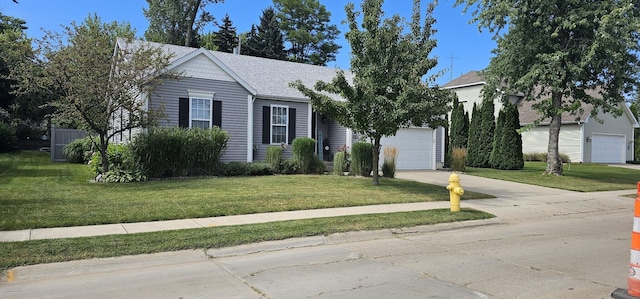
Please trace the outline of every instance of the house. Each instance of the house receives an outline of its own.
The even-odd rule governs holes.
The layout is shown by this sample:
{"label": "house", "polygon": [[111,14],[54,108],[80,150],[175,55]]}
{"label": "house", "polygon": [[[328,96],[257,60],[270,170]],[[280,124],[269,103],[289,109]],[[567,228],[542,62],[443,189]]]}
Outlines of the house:
{"label": "house", "polygon": [[[559,140],[559,152],[567,154],[572,162],[597,163],[623,163],[634,159],[634,138],[633,129],[639,127],[638,121],[626,105],[622,105],[623,113],[620,117],[615,118],[611,114],[599,112],[596,120],[590,116],[594,106],[583,104],[584,111],[578,115],[563,114]],[[479,105],[482,101],[481,91],[486,83],[479,72],[471,71],[445,84],[443,88],[452,90],[457,94],[459,101],[463,103],[465,111],[471,111],[474,103]],[[549,119],[545,119],[538,126],[530,128],[522,133],[523,153],[542,152],[547,152],[549,129]],[[534,102],[519,102],[520,125],[524,126],[532,125],[539,116],[532,106]],[[496,116],[503,105],[501,101],[495,100]]]}
{"label": "house", "polygon": [[[321,159],[329,162],[341,146],[350,146],[361,138],[357,134],[313,110],[309,99],[288,84],[300,79],[306,86],[313,86],[318,80],[331,81],[339,70],[333,68],[206,50],[173,45],[150,43],[173,55],[169,69],[181,72],[180,80],[166,81],[143,99],[148,109],[164,109],[166,117],[158,122],[161,127],[205,127],[218,126],[229,133],[230,137],[221,161],[244,161],[248,162],[265,160],[267,147],[271,145],[281,145],[285,147],[284,156],[291,157],[291,141],[297,137],[309,137],[317,140],[317,152]],[[435,130],[428,128],[401,129],[396,136],[385,138],[382,145],[394,145],[399,148],[398,169],[434,169],[443,162],[443,129]],[[116,47],[128,47],[147,42],[134,41],[129,44],[123,39],[119,39]],[[122,134],[113,141],[120,142],[130,139],[132,134]],[[329,95],[338,101],[344,101],[339,96]],[[345,75],[349,80],[353,75],[345,70]]]}

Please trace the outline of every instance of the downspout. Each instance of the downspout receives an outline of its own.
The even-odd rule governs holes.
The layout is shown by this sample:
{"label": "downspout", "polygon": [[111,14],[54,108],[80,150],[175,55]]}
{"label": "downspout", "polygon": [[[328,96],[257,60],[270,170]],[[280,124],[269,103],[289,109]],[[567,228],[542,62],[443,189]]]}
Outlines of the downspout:
{"label": "downspout", "polygon": [[247,162],[249,163],[253,162],[254,150],[253,140],[254,130],[253,124],[254,122],[254,114],[253,116],[255,96],[249,94],[247,97],[248,112],[247,123]]}

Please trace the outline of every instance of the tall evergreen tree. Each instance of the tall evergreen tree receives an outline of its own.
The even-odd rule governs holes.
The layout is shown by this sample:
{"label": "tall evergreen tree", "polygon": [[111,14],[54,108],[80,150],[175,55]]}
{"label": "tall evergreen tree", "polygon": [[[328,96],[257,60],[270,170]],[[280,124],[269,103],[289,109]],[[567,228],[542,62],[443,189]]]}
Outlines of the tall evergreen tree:
{"label": "tall evergreen tree", "polygon": [[479,110],[475,102],[472,111],[470,123],[469,128],[467,148],[467,154],[466,165],[472,167],[478,167],[479,165],[478,159],[480,147],[480,133],[481,128],[480,127],[482,118]]}
{"label": "tall evergreen tree", "polygon": [[450,137],[450,142],[451,146],[450,149],[457,148],[466,148],[468,139],[468,126],[465,126],[465,119],[466,117],[463,104],[459,103],[456,96],[453,103],[453,109],[451,114]]}
{"label": "tall evergreen tree", "polygon": [[480,109],[481,118],[480,131],[480,137],[479,142],[480,142],[478,154],[478,158],[477,162],[479,167],[491,167],[489,162],[491,153],[493,146],[493,139],[495,128],[495,107],[493,99],[486,97],[485,98]]}
{"label": "tall evergreen tree", "polygon": [[504,124],[501,135],[500,148],[500,153],[501,159],[498,168],[506,170],[518,170],[523,168],[524,164],[524,160],[522,150],[522,137],[518,131],[520,127],[518,106],[507,101],[504,106],[505,114]]}
{"label": "tall evergreen tree", "polygon": [[317,0],[273,0],[276,11],[276,15],[280,23],[280,27],[285,34],[285,39],[289,44],[288,55],[289,53],[289,59],[293,61],[318,65],[326,65],[327,63],[336,59],[336,54],[341,47],[334,42],[340,33],[336,25],[329,24],[331,13]]}
{"label": "tall evergreen tree", "polygon": [[253,25],[251,30],[247,36],[247,46],[243,45],[242,54],[281,60],[287,60],[287,55],[284,46],[283,36],[278,19],[276,16],[275,10],[271,7],[264,10],[260,18],[260,23],[257,27]]}
{"label": "tall evergreen tree", "polygon": [[499,169],[503,159],[504,150],[503,135],[506,126],[505,122],[506,122],[505,110],[503,107],[500,111],[498,116],[494,133],[493,145],[489,161],[490,167]]}
{"label": "tall evergreen tree", "polygon": [[219,26],[219,31],[215,35],[216,39],[216,44],[218,48],[218,51],[232,53],[234,48],[238,46],[236,34],[236,29],[233,25],[233,23],[230,18],[228,14],[226,14],[222,21],[222,25]]}

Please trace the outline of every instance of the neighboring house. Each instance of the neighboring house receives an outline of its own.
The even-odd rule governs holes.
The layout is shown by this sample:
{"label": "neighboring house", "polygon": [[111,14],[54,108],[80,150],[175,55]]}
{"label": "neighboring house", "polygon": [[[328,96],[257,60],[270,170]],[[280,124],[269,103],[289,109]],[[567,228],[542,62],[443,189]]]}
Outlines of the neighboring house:
{"label": "neighboring house", "polygon": [[[601,122],[591,117],[591,113],[594,108],[590,105],[583,104],[584,112],[579,115],[571,115],[565,112],[562,116],[562,125],[559,138],[559,152],[567,154],[572,162],[597,163],[623,163],[634,159],[634,138],[633,129],[640,127],[637,120],[627,106],[623,105],[623,114],[615,119],[611,114],[601,112],[596,115]],[[472,71],[443,85],[443,88],[453,90],[457,95],[460,102],[464,105],[465,111],[471,113],[474,102],[481,105],[482,99],[481,91],[486,83],[478,72]],[[523,132],[522,136],[524,153],[540,152],[547,153],[549,129],[549,119],[545,119],[537,126]],[[519,103],[520,122],[523,127],[532,124],[539,116],[532,106],[534,102],[524,102]],[[495,100],[496,116],[503,105],[501,101]]]}
{"label": "neighboring house", "polygon": [[[352,143],[359,140],[359,136],[330,119],[313,111],[310,101],[296,89],[288,85],[299,79],[307,86],[314,86],[318,80],[331,81],[336,75],[337,69],[298,63],[198,49],[180,46],[151,43],[174,55],[169,69],[181,72],[179,80],[165,82],[144,99],[147,109],[163,109],[167,117],[159,121],[159,126],[172,127],[209,127],[218,126],[229,133],[230,137],[221,161],[244,161],[248,162],[265,160],[267,147],[271,145],[284,145],[286,158],[291,156],[291,141],[297,137],[309,137],[317,140],[317,153],[323,160],[330,161],[341,146],[351,147]],[[442,163],[444,129],[413,128],[400,130],[396,136],[384,139],[383,145],[394,145],[399,148],[398,169],[434,169]],[[143,41],[135,41],[130,44],[119,38],[117,47],[135,46]],[[134,132],[117,136],[115,142],[127,141]],[[351,80],[352,74],[345,70],[346,77]],[[343,101],[339,96],[331,95],[335,100]]]}

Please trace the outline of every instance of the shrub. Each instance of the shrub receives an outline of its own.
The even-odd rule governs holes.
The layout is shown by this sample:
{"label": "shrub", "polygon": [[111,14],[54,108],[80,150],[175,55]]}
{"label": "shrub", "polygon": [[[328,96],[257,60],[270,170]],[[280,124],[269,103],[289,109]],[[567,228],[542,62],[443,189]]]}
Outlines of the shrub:
{"label": "shrub", "polygon": [[247,163],[245,162],[232,161],[221,166],[224,170],[222,174],[222,175],[227,176],[245,176],[249,175],[249,167]]}
{"label": "shrub", "polygon": [[351,157],[349,149],[349,147],[345,145],[338,147],[338,152],[342,152],[344,155],[344,162],[343,169],[345,172],[349,170],[351,162]]}
{"label": "shrub", "polygon": [[382,169],[383,175],[383,177],[390,178],[395,178],[396,164],[398,151],[396,147],[385,147],[383,151],[383,156],[384,156]]}
{"label": "shrub", "polygon": [[355,142],[352,147],[352,153],[351,174],[358,176],[370,176],[373,169],[373,146],[371,143],[361,142]]}
{"label": "shrub", "polygon": [[314,155],[311,162],[307,173],[312,174],[323,174],[326,168],[326,166],[324,162],[316,155]]}
{"label": "shrub", "polygon": [[333,172],[334,174],[342,176],[344,174],[345,158],[345,153],[340,151],[334,155],[333,167]]}
{"label": "shrub", "polygon": [[72,163],[86,163],[92,160],[92,153],[98,151],[98,147],[94,144],[90,136],[87,136],[82,138],[76,139],[72,141],[63,148],[63,154],[67,162]]}
{"label": "shrub", "polygon": [[0,122],[0,151],[9,150],[14,142],[15,142],[16,136],[16,132],[14,128],[10,125],[3,122]]}
{"label": "shrub", "polygon": [[283,150],[281,146],[270,146],[267,148],[266,163],[268,164],[272,167],[273,171],[278,172],[280,171],[282,160]]}
{"label": "shrub", "polygon": [[280,173],[283,174],[295,174],[299,172],[298,164],[293,160],[291,159],[286,159],[288,160],[284,160],[281,162],[281,166]]}
{"label": "shrub", "polygon": [[465,167],[467,151],[465,148],[454,148],[452,151],[452,162],[451,166],[453,171],[461,171],[459,172],[465,171]]}
{"label": "shrub", "polygon": [[[125,144],[109,144],[107,148],[107,157],[109,161],[110,170],[118,170],[139,171],[139,166],[138,168],[132,156],[131,151],[129,146]],[[103,173],[102,164],[102,157],[99,151],[94,151],[91,155],[91,159],[90,164],[93,170],[98,174]]]}
{"label": "shrub", "polygon": [[131,145],[132,152],[135,160],[149,176],[154,177],[188,176],[193,175],[208,175],[220,172],[220,161],[227,144],[229,137],[227,133],[217,127],[209,129],[193,128],[187,130],[178,128],[157,128],[136,136]]}
{"label": "shrub", "polygon": [[293,159],[298,165],[299,172],[305,174],[314,172],[313,166],[317,167],[317,165],[313,165],[314,161],[315,153],[315,145],[316,143],[314,139],[305,137],[303,138],[295,138],[292,143],[293,153]]}
{"label": "shrub", "polygon": [[252,176],[257,176],[270,175],[274,174],[274,171],[271,165],[267,163],[251,163],[247,166],[249,166],[249,175]]}
{"label": "shrub", "polygon": [[101,181],[109,183],[118,183],[137,182],[146,181],[147,177],[138,169],[134,170],[114,169],[116,170],[111,170],[103,174],[100,180]]}

